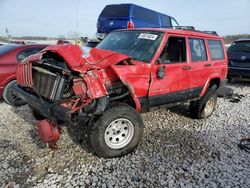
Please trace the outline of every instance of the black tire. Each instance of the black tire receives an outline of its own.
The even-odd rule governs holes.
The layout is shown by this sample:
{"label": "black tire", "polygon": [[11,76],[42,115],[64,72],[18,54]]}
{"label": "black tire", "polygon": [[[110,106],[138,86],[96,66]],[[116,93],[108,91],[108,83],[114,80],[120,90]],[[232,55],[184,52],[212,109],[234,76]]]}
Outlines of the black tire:
{"label": "black tire", "polygon": [[[89,139],[89,143],[92,149],[96,155],[100,157],[107,158],[119,157],[127,154],[133,151],[137,146],[139,142],[143,135],[143,131],[144,127],[142,119],[139,113],[135,109],[128,105],[119,103],[110,107],[106,109],[102,115],[92,120],[92,123],[90,123]],[[126,135],[121,131],[133,130],[133,137],[129,133],[125,136],[121,137],[121,140],[127,139],[129,134],[131,140],[125,145],[120,148],[114,148],[109,146],[112,142],[109,137],[109,141],[105,141],[109,136],[114,138],[113,142],[117,141],[117,138],[115,134],[116,130],[112,129],[112,131],[108,132],[111,128],[116,122],[119,122],[120,129],[117,132],[118,134]],[[125,129],[127,124],[130,125]],[[111,134],[106,136],[105,134]],[[125,120],[125,122],[121,121]],[[122,128],[122,126],[126,126]],[[116,144],[118,143],[114,143],[114,145]]]}
{"label": "black tire", "polygon": [[17,106],[15,107],[21,106],[26,104],[21,98],[17,97],[17,96],[12,89],[12,87],[15,83],[16,85],[16,80],[14,80],[10,82],[5,86],[3,93],[3,98],[6,103],[12,106]]}
{"label": "black tire", "polygon": [[[215,91],[215,89],[209,89],[205,96],[200,99],[196,101],[191,102],[190,105],[190,117],[197,119],[204,119],[210,117],[213,113],[216,107],[217,101],[217,95]],[[208,105],[208,101],[211,107],[207,108],[210,110],[206,110],[206,105]]]}
{"label": "black tire", "polygon": [[231,83],[233,80],[231,77],[227,77],[228,83]]}

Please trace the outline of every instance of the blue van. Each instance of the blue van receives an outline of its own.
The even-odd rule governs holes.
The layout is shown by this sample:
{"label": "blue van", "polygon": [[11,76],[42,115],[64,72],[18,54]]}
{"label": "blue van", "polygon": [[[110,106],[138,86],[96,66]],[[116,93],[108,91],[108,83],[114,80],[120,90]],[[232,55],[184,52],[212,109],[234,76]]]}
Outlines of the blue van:
{"label": "blue van", "polygon": [[152,10],[133,4],[111,4],[113,5],[109,5],[105,6],[98,19],[97,26],[97,37],[100,38],[104,38],[106,34],[114,30],[120,29],[135,28],[165,28],[169,27],[178,26],[178,22],[172,17]]}

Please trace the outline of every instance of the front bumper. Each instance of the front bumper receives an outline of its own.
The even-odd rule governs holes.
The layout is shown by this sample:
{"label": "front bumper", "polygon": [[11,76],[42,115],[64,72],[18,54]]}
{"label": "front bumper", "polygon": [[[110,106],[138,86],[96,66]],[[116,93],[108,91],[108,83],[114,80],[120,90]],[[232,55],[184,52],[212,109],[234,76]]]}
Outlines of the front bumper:
{"label": "front bumper", "polygon": [[56,121],[58,120],[66,122],[71,120],[71,116],[70,109],[64,107],[55,103],[48,102],[47,100],[43,100],[39,98],[39,97],[28,92],[23,89],[16,84],[15,84],[12,89],[17,95],[19,97],[29,105],[32,109],[40,114],[45,117],[51,120]]}
{"label": "front bumper", "polygon": [[241,78],[250,78],[250,68],[233,67],[232,67],[228,67],[228,77],[231,78],[238,78],[236,77]]}

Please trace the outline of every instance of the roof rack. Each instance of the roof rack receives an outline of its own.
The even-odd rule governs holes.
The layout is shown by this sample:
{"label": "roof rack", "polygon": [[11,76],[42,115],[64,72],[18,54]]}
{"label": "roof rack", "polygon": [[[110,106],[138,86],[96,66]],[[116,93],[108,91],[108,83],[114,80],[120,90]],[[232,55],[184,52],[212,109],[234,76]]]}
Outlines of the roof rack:
{"label": "roof rack", "polygon": [[213,35],[217,35],[218,36],[217,32],[215,31],[204,31],[196,30],[194,26],[173,26],[169,28],[176,29],[185,30],[189,30],[197,32],[205,33]]}
{"label": "roof rack", "polygon": [[175,29],[188,30],[195,30],[195,27],[193,26],[172,26],[171,28]]}

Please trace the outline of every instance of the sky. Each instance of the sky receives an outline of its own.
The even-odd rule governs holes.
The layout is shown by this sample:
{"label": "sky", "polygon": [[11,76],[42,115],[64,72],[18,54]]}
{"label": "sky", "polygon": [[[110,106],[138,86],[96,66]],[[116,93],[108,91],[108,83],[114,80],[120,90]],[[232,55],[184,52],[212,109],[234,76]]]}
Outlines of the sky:
{"label": "sky", "polygon": [[134,0],[131,1],[117,0],[37,0],[0,0],[0,36],[6,36],[5,31],[7,27],[12,36],[42,36],[57,37],[61,35],[68,36],[70,32],[78,31],[83,36],[94,36],[96,32],[96,23],[99,15],[103,8],[108,4],[131,3],[137,4],[172,16],[176,18],[180,25],[191,25],[200,30],[212,30],[217,31],[221,36],[237,34],[250,34],[250,0],[205,0],[201,1],[197,0]]}

